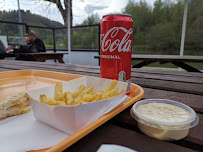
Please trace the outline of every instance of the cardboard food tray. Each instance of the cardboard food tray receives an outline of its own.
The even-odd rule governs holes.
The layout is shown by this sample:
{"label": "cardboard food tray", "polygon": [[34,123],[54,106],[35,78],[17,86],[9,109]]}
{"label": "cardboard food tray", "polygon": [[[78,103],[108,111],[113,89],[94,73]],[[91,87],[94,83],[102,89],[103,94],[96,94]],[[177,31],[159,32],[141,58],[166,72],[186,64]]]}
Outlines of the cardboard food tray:
{"label": "cardboard food tray", "polygon": [[[9,96],[15,95],[21,92],[25,92],[36,89],[45,87],[56,84],[56,82],[62,82],[71,80],[77,78],[81,77],[82,75],[71,74],[67,73],[54,72],[50,71],[34,70],[19,70],[17,71],[0,72],[0,93],[1,91],[0,101],[6,99],[8,95]],[[36,151],[43,151],[56,152],[65,150],[67,148],[88,134],[101,125],[133,104],[137,101],[143,98],[144,94],[144,90],[139,86],[135,84],[131,83],[131,87],[129,96],[128,94],[129,99],[124,103],[120,105],[114,109],[110,112],[104,115],[98,119],[82,129],[78,131],[64,140],[54,146],[50,148]]]}

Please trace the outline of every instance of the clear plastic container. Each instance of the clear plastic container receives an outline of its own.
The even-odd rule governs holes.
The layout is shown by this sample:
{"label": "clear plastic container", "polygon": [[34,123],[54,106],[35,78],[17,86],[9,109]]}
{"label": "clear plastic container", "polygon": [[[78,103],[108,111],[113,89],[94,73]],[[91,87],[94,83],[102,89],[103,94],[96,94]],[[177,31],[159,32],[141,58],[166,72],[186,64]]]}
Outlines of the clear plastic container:
{"label": "clear plastic container", "polygon": [[[186,105],[179,102],[174,101],[165,99],[145,99],[147,100],[142,100],[134,104],[131,110],[131,114],[133,118],[137,120],[137,123],[140,130],[147,135],[154,138],[162,140],[179,140],[187,136],[189,132],[189,129],[195,126],[199,121],[199,119],[197,115],[193,109]],[[169,122],[155,121],[142,116],[135,110],[141,105],[147,104],[150,103],[162,103],[174,105],[186,110],[187,111],[191,114],[190,118],[186,121],[178,122],[172,122],[174,123]]]}

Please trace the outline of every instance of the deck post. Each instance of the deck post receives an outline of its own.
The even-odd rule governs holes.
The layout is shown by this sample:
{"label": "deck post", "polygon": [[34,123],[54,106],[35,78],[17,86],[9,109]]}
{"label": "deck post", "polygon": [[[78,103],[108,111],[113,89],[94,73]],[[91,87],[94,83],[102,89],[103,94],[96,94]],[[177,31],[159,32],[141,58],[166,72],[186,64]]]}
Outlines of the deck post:
{"label": "deck post", "polygon": [[53,27],[52,31],[53,37],[53,49],[55,53],[56,51],[56,46],[55,33],[55,29]]}
{"label": "deck post", "polygon": [[[21,44],[25,43],[24,42],[23,37],[23,29],[22,25],[19,25],[19,27],[21,38]],[[18,13],[19,19],[19,23],[22,23],[21,15],[20,4],[19,0],[18,1]]]}
{"label": "deck post", "polygon": [[[180,56],[183,56],[184,52],[184,46],[185,38],[186,26],[187,18],[188,4],[188,0],[185,0],[184,12],[183,19],[182,32],[181,41],[180,52]],[[180,67],[179,70],[180,71],[181,71]]]}
{"label": "deck post", "polygon": [[[100,23],[98,26],[98,50],[99,52],[98,53],[100,57],[100,25]],[[98,63],[100,67],[100,58],[99,59],[99,63]]]}

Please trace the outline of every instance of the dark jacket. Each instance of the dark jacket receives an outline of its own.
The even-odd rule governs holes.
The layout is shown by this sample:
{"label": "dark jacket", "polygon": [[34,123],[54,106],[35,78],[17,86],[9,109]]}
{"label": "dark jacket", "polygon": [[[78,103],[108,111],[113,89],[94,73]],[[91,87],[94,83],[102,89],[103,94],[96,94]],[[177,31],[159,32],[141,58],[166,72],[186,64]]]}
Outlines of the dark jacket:
{"label": "dark jacket", "polygon": [[0,39],[0,59],[4,59],[5,58],[6,50],[6,49],[2,41]]}
{"label": "dark jacket", "polygon": [[34,42],[32,42],[33,45],[37,51],[38,52],[46,52],[46,49],[44,44],[42,40],[38,38],[36,38]]}

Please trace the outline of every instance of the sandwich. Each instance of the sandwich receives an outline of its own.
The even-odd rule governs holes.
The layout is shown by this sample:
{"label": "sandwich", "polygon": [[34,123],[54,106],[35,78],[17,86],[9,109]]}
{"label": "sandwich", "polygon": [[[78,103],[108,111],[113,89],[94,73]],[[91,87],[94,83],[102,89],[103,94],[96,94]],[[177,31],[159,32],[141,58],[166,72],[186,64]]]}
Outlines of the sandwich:
{"label": "sandwich", "polygon": [[9,97],[3,101],[1,102],[0,103],[0,119],[3,118],[7,117],[14,116],[26,113],[27,112],[31,110],[27,107],[31,105],[30,104],[28,94],[23,92],[24,93],[19,93],[19,94],[15,96]]}

